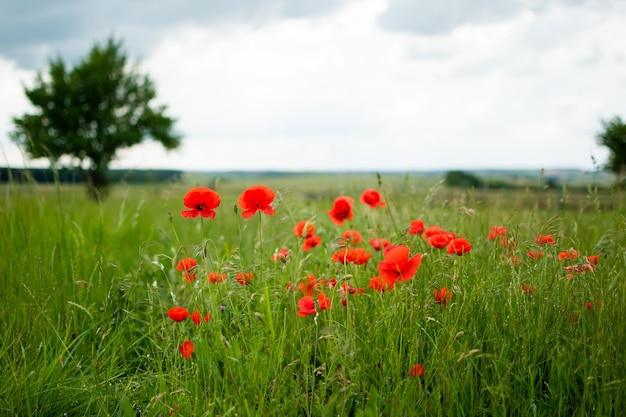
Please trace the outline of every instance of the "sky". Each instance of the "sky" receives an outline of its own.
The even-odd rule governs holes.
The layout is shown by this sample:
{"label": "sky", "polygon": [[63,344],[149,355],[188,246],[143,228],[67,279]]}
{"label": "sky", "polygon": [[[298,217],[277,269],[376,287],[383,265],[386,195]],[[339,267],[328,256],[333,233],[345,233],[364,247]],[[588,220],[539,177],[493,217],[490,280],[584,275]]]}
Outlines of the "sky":
{"label": "sky", "polygon": [[451,169],[544,169],[566,168],[593,169],[605,163],[609,152],[595,141],[605,119],[626,115],[626,0],[212,0],[208,1],[180,0],[97,1],[93,0],[0,0],[0,141],[0,164],[18,167],[47,166],[47,160],[30,160],[9,140],[13,118],[33,111],[22,89],[32,83],[37,71],[45,72],[51,58],[59,57],[74,66],[96,42],[104,43],[110,35],[122,40],[125,52],[157,85],[157,104],[167,104],[167,115],[177,119],[175,130],[184,137],[181,148],[168,152],[150,139],[140,146],[120,151],[112,168],[156,168],[201,171],[243,170],[332,171],[409,171]]}

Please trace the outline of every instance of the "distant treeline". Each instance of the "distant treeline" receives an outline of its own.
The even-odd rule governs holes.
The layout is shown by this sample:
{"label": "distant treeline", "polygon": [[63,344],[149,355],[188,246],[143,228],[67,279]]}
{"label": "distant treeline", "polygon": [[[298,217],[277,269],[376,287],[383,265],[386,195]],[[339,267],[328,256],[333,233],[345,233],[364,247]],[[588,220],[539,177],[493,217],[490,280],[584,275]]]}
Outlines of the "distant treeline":
{"label": "distant treeline", "polygon": [[[20,183],[28,182],[45,183],[52,183],[56,182],[65,183],[84,183],[85,179],[85,174],[77,169],[62,168],[53,170],[54,169],[36,168],[30,169],[8,168],[0,168],[0,182],[5,183],[10,181]],[[107,176],[111,183],[146,183],[177,182],[182,179],[183,171],[171,170],[109,170]]]}

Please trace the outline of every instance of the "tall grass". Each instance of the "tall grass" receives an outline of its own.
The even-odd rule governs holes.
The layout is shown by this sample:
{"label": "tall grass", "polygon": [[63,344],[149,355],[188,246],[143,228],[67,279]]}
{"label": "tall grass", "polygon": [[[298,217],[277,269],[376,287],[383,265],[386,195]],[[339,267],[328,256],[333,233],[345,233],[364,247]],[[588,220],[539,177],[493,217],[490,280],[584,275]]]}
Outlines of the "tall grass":
{"label": "tall grass", "polygon": [[[1,189],[0,270],[4,272],[0,308],[0,415],[273,415],[316,416],[320,415],[621,416],[626,408],[626,309],[625,305],[626,219],[619,203],[614,210],[589,209],[593,194],[576,209],[560,210],[551,193],[532,195],[537,204],[500,194],[487,199],[470,191],[451,193],[438,185],[414,187],[409,177],[392,184],[381,183],[388,206],[374,210],[357,202],[364,185],[338,181],[333,189],[313,194],[295,184],[277,184],[276,215],[244,220],[234,206],[241,191],[251,183],[214,185],[223,198],[214,220],[184,219],[179,215],[186,187],[119,187],[100,205],[85,199],[81,188],[9,185]],[[384,237],[411,248],[411,253],[428,254],[414,278],[383,294],[366,288],[384,254],[375,251],[366,266],[344,265],[330,261],[343,229],[358,229],[365,237]],[[325,290],[333,307],[308,317],[297,317],[299,292],[287,290],[288,283],[302,282],[309,274],[366,289],[363,294],[342,296],[337,288]],[[406,233],[410,221],[419,218],[468,238],[474,249],[463,256],[449,255]],[[563,266],[579,261],[558,260],[559,251],[575,248],[583,255],[601,254],[597,269],[569,278]],[[326,212],[340,193],[356,199],[354,218],[341,228],[330,222]],[[323,244],[306,253],[291,228],[299,220],[314,221]],[[506,225],[517,244],[512,255],[520,257],[519,265],[512,265],[509,251],[487,237],[490,226]],[[211,314],[211,320],[198,326],[189,320],[177,324],[168,318],[168,309],[176,305]],[[198,280],[188,284],[174,266],[184,256],[199,260]],[[456,296],[445,306],[434,302],[433,289],[450,288]],[[553,234],[558,245],[539,248],[532,240],[538,234]],[[179,355],[178,346],[185,340],[193,340],[196,349],[189,360]],[[283,246],[291,250],[286,262],[270,262],[270,255]],[[209,270],[228,274],[226,282],[212,284],[205,279]],[[248,286],[239,285],[233,275],[250,271],[256,275]],[[423,377],[408,376],[411,366],[421,363],[427,371]],[[545,256],[535,261],[526,254],[541,249]],[[533,295],[520,291],[522,284],[535,286]],[[369,188],[380,187],[373,177]]]}

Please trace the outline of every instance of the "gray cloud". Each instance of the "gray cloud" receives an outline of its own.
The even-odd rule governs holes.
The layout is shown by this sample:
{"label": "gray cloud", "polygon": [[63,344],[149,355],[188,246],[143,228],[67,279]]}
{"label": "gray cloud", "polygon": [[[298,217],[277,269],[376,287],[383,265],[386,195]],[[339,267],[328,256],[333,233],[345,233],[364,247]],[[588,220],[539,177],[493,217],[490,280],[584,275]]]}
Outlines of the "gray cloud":
{"label": "gray cloud", "polygon": [[20,67],[32,69],[45,65],[48,59],[59,54],[72,62],[84,55],[94,41],[102,41],[109,36],[115,36],[124,40],[125,45],[132,55],[144,55],[158,40],[163,32],[169,28],[184,23],[210,25],[237,22],[260,25],[269,20],[282,17],[300,18],[305,17],[310,18],[334,11],[350,0],[244,0],[240,1],[224,0],[203,1],[199,0],[159,1],[142,0],[130,2],[119,0],[100,1],[92,0],[28,0],[22,1],[0,0],[0,55],[16,61]]}

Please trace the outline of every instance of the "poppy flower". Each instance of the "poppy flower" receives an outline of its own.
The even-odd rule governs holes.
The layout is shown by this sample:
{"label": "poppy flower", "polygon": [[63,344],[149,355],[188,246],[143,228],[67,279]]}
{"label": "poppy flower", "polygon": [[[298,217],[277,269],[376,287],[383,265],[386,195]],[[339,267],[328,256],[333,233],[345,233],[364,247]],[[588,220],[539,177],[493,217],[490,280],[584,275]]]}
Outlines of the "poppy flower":
{"label": "poppy flower", "polygon": [[308,295],[312,296],[314,293],[314,288],[317,284],[317,278],[312,274],[308,274],[306,281],[301,282],[296,285],[292,284],[291,282],[287,284],[287,290],[296,291],[299,289],[304,295]]}
{"label": "poppy flower", "polygon": [[472,249],[470,242],[463,238],[456,238],[452,239],[448,245],[447,252],[449,254],[455,254],[459,256],[471,251]]}
{"label": "poppy flower", "polygon": [[302,237],[307,238],[312,237],[316,230],[316,228],[314,224],[307,221],[301,221],[297,222],[293,229],[293,232],[297,237],[302,238]]}
{"label": "poppy flower", "polygon": [[235,278],[240,285],[249,285],[253,278],[254,278],[254,274],[251,272],[245,272],[241,273],[236,273]]}
{"label": "poppy flower", "polygon": [[320,245],[322,241],[321,237],[318,235],[312,235],[312,236],[305,238],[302,248],[303,251],[308,251]]}
{"label": "poppy flower", "polygon": [[579,257],[580,255],[581,254],[577,251],[573,249],[567,249],[569,250],[559,252],[558,257],[559,260],[570,259],[575,259]]}
{"label": "poppy flower", "polygon": [[409,231],[408,229],[408,234],[413,235],[419,235],[423,233],[425,228],[423,219],[418,219],[410,222]]}
{"label": "poppy flower", "polygon": [[319,293],[317,294],[318,304],[321,312],[322,311],[332,307],[331,301],[329,297],[325,294],[323,293]]}
{"label": "poppy flower", "polygon": [[192,355],[194,351],[194,345],[192,341],[188,340],[184,342],[179,346],[179,351],[182,356],[186,359],[189,359]]}
{"label": "poppy flower", "polygon": [[270,216],[275,214],[275,209],[271,205],[275,197],[275,192],[271,189],[265,186],[252,186],[247,189],[239,196],[238,203],[239,206],[242,210],[242,217],[246,219],[250,218],[259,210]]}
{"label": "poppy flower", "polygon": [[376,190],[372,189],[367,189],[361,194],[360,198],[360,202],[364,204],[368,205],[373,209],[380,207],[382,208],[386,206],[386,202],[382,201],[380,193]]}
{"label": "poppy flower", "polygon": [[394,287],[395,283],[393,282],[387,282],[383,280],[379,277],[378,276],[370,279],[370,281],[368,285],[368,287],[376,291],[381,293],[392,290]]}
{"label": "poppy flower", "polygon": [[370,238],[369,241],[370,244],[374,250],[379,251],[390,245],[391,242],[387,239],[381,238]]}
{"label": "poppy flower", "polygon": [[287,259],[289,255],[289,253],[288,249],[283,247],[282,249],[276,251],[271,257],[271,261],[278,262],[276,261],[286,262]]}
{"label": "poppy flower", "polygon": [[541,259],[543,256],[543,252],[539,251],[529,251],[528,254],[529,257],[536,260]]}
{"label": "poppy flower", "polygon": [[555,238],[551,235],[537,235],[534,240],[536,244],[541,245],[556,245]]}
{"label": "poppy flower", "polygon": [[487,237],[491,240],[495,240],[497,238],[495,237],[504,236],[510,233],[509,232],[504,226],[492,226]]}
{"label": "poppy flower", "polygon": [[352,206],[355,204],[352,198],[345,196],[340,196],[335,199],[332,210],[328,210],[328,214],[331,221],[337,225],[342,226],[345,220],[351,220],[353,216],[353,211]]}
{"label": "poppy flower", "polygon": [[312,296],[307,295],[299,299],[297,303],[299,310],[297,314],[301,317],[305,317],[309,315],[317,314],[315,307],[315,302]]}
{"label": "poppy flower", "polygon": [[409,259],[410,251],[409,246],[398,246],[384,253],[384,260],[379,262],[378,268],[380,278],[389,283],[394,283],[397,281],[407,281],[412,279],[421,264],[422,260],[421,254],[417,254],[410,258]]}
{"label": "poppy flower", "polygon": [[522,283],[520,288],[522,293],[524,294],[531,295],[535,294],[536,290],[536,288],[534,285],[525,283]]}
{"label": "poppy flower", "polygon": [[432,236],[436,234],[442,233],[446,233],[446,231],[439,226],[434,225],[428,227],[423,230],[422,235],[423,240],[427,240]]}
{"label": "poppy flower", "polygon": [[197,263],[195,259],[191,258],[184,258],[179,261],[176,267],[177,271],[182,271],[184,279],[189,283],[193,283],[196,279],[196,275],[195,268],[197,267]]}
{"label": "poppy flower", "polygon": [[584,272],[591,271],[595,271],[596,266],[589,263],[585,263],[587,264],[582,264],[572,265],[565,267],[565,269],[568,273],[567,278],[571,280],[571,278],[572,280],[574,275],[583,274]]}
{"label": "poppy flower", "polygon": [[454,239],[454,234],[448,233],[438,233],[433,235],[428,238],[428,244],[435,248],[442,249],[448,246],[450,242]]}
{"label": "poppy flower", "polygon": [[207,278],[209,282],[214,283],[222,282],[226,280],[227,276],[225,273],[214,272],[210,272]]}
{"label": "poppy flower", "polygon": [[194,313],[191,314],[191,318],[193,322],[197,325],[200,325],[201,321],[208,322],[212,317],[208,312],[205,316],[201,316],[200,311],[195,309]]}
{"label": "poppy flower", "polygon": [[433,293],[435,299],[435,303],[438,304],[442,304],[446,306],[448,302],[454,298],[454,294],[447,288],[444,287],[439,290],[435,289]]}
{"label": "poppy flower", "polygon": [[347,230],[342,233],[341,243],[344,244],[349,244],[350,246],[354,246],[362,242],[362,237],[361,233],[356,230]]}
{"label": "poppy flower", "polygon": [[194,218],[198,216],[214,219],[215,215],[214,209],[220,205],[221,199],[218,193],[211,189],[206,187],[197,187],[188,191],[183,198],[183,202],[184,206],[190,208],[187,210],[182,210],[181,215],[185,218]]}
{"label": "poppy flower", "polygon": [[345,264],[352,263],[356,265],[360,265],[365,264],[372,255],[363,248],[346,248],[332,254],[331,258],[334,262],[341,263]]}
{"label": "poppy flower", "polygon": [[585,257],[585,258],[587,262],[593,265],[597,265],[600,255],[589,255]]}
{"label": "poppy flower", "polygon": [[426,371],[424,366],[420,364],[414,364],[410,369],[408,373],[408,376],[413,377],[421,377],[425,376]]}
{"label": "poppy flower", "polygon": [[353,296],[366,293],[364,292],[366,291],[362,288],[358,288],[353,286],[346,282],[345,282],[341,284],[340,291],[340,296],[344,298],[346,294]]}
{"label": "poppy flower", "polygon": [[189,315],[190,314],[186,307],[173,307],[168,310],[168,315],[170,319],[176,322],[181,322],[185,320]]}

